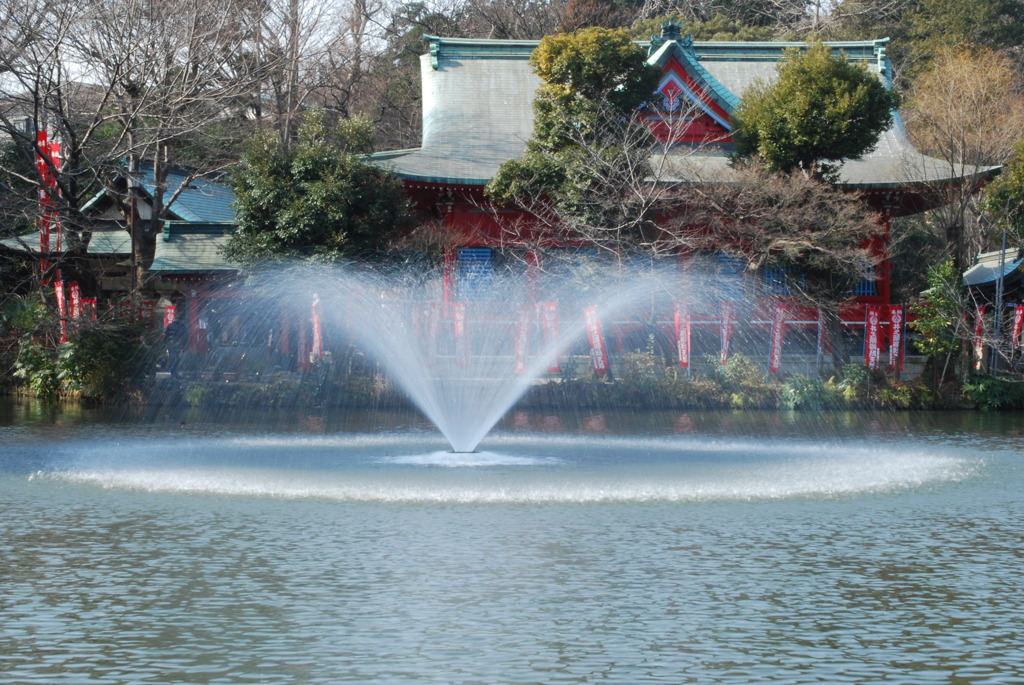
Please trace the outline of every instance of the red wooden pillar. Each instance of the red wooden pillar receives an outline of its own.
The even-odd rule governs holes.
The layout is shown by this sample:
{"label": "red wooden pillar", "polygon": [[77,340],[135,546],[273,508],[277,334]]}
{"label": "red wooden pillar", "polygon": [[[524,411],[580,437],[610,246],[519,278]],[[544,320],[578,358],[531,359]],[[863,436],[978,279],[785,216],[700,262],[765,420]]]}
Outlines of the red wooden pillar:
{"label": "red wooden pillar", "polygon": [[446,247],[443,260],[443,302],[447,311],[448,305],[454,300],[456,283],[455,282],[457,258],[457,254],[456,250],[450,247]]}

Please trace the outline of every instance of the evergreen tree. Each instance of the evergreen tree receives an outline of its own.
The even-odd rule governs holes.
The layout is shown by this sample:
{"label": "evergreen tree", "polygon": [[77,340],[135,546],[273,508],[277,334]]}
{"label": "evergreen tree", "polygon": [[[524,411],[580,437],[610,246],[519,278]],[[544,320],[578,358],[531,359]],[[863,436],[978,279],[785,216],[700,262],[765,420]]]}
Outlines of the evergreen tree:
{"label": "evergreen tree", "polygon": [[624,176],[634,176],[646,165],[651,146],[649,131],[637,122],[637,110],[656,88],[659,72],[647,65],[643,49],[633,42],[625,29],[592,28],[544,38],[531,57],[531,64],[542,80],[534,101],[534,130],[522,158],[503,163],[487,187],[488,196],[497,203],[519,206],[558,224],[562,229],[571,230],[573,226],[606,227],[618,235],[625,226],[635,226],[644,209],[634,212],[628,202],[621,202]]}
{"label": "evergreen tree", "polygon": [[365,119],[342,120],[329,137],[321,111],[308,112],[300,128],[298,141],[286,148],[273,133],[257,136],[245,152],[241,166],[232,178],[238,229],[225,250],[227,259],[248,264],[260,261],[295,258],[331,261],[343,257],[365,257],[386,248],[389,240],[413,224],[408,202],[398,179],[387,171],[367,162],[361,153],[369,151],[373,126]]}
{"label": "evergreen tree", "polygon": [[818,179],[835,180],[842,159],[859,157],[873,150],[880,135],[891,126],[893,110],[897,103],[896,95],[886,88],[878,78],[862,67],[848,63],[842,55],[833,55],[829,47],[817,42],[804,51],[793,49],[788,51],[778,66],[778,79],[772,83],[756,83],[748,89],[739,108],[733,113],[735,152],[741,157],[760,157],[769,170],[787,173],[798,170]]}
{"label": "evergreen tree", "polygon": [[985,191],[984,208],[1013,235],[1012,242],[1019,244],[1024,240],[1024,138],[1017,145],[1013,156],[1006,164],[1001,174]]}

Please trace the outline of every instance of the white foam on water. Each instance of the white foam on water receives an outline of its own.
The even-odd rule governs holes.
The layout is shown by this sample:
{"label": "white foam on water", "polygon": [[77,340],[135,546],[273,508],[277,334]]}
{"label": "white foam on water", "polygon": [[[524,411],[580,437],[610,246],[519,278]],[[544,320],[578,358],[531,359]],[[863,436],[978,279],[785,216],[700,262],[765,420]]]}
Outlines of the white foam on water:
{"label": "white foam on water", "polygon": [[419,466],[435,466],[453,468],[491,467],[498,466],[534,466],[556,464],[559,460],[552,458],[513,455],[494,452],[465,452],[437,451],[424,454],[387,457],[381,458],[380,462],[389,464]]}
{"label": "white foam on water", "polygon": [[[374,456],[355,467],[319,464],[307,469],[247,464],[166,463],[92,463],[91,458],[58,470],[38,473],[33,477],[105,488],[160,493],[331,500],[345,502],[412,503],[572,503],[745,501],[848,497],[872,493],[895,493],[972,477],[984,467],[983,460],[954,453],[929,453],[892,447],[860,447],[836,445],[796,445],[786,442],[751,443],[707,441],[664,441],[662,448],[674,443],[680,459],[663,456],[654,460],[636,456],[637,440],[599,440],[591,439],[566,439],[572,449],[546,441],[548,455],[518,454],[494,451],[475,453],[433,452]],[[716,452],[724,458],[687,460],[687,450]],[[599,443],[604,459],[590,458]],[[643,453],[649,453],[650,441],[643,440]],[[742,456],[741,460],[727,458],[730,451]],[[620,450],[630,444],[634,452]]]}

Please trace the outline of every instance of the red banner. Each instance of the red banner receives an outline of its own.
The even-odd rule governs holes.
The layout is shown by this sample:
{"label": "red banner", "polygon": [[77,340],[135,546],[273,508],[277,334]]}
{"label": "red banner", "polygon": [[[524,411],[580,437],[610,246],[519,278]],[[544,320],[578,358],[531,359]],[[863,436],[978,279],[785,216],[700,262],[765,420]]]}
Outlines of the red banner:
{"label": "red banner", "polygon": [[689,308],[687,304],[677,302],[675,305],[675,326],[677,341],[677,351],[680,367],[688,368],[690,364],[691,338],[691,332]]}
{"label": "red banner", "polygon": [[70,305],[70,319],[78,319],[82,318],[81,299],[81,293],[79,284],[76,282],[72,282],[68,285]]}
{"label": "red banner", "polygon": [[818,310],[816,354],[816,358],[819,364],[822,357],[825,351],[826,343],[825,310],[819,306]]}
{"label": "red banner", "polygon": [[558,347],[559,342],[558,327],[558,301],[537,303],[538,314],[540,318],[545,350],[552,354],[547,369],[548,373],[560,373],[560,353]]}
{"label": "red banner", "polygon": [[66,307],[64,285],[63,281],[57,279],[54,284],[57,307],[60,320],[60,343],[68,342],[67,330]]}
{"label": "red banner", "polygon": [[733,329],[732,314],[732,303],[724,300],[721,304],[721,322],[720,327],[721,349],[720,358],[721,364],[725,364],[727,360],[729,346]]}
{"label": "red banner", "polygon": [[532,327],[532,312],[530,307],[524,306],[520,310],[517,322],[514,344],[514,373],[521,374],[526,371],[530,339],[530,330]]}
{"label": "red banner", "polygon": [[[55,208],[54,198],[58,196],[56,172],[61,168],[61,146],[59,142],[49,142],[46,130],[42,130],[37,133],[37,143],[36,166],[40,181],[39,194],[39,242],[41,257],[40,264],[44,285],[46,281],[46,273],[50,267],[48,256],[51,251],[51,243],[53,241],[52,249],[57,252],[61,250],[59,216]],[[51,241],[51,234],[55,240]]]}
{"label": "red banner", "polygon": [[50,266],[47,256],[50,252],[50,226],[51,216],[44,204],[40,211],[40,215],[38,219],[39,233],[40,269],[44,285],[46,282],[46,274]]}
{"label": "red banner", "polygon": [[467,339],[468,335],[466,322],[467,310],[467,303],[463,301],[453,303],[452,307],[456,365],[460,368],[467,368],[469,365],[469,344]]}
{"label": "red banner", "polygon": [[310,352],[308,342],[308,334],[307,327],[302,321],[298,328],[298,338],[297,342],[298,352],[297,365],[300,371],[305,371],[310,369]]}
{"label": "red banner", "polygon": [[97,318],[97,297],[90,297],[88,298],[82,298],[81,302],[82,304],[82,315],[95,321]]}
{"label": "red banner", "polygon": [[904,309],[902,305],[889,305],[890,333],[889,364],[890,369],[895,369],[901,372],[904,370],[904,353],[903,355],[905,322]]}
{"label": "red banner", "polygon": [[176,320],[176,306],[172,304],[165,305],[164,316],[164,321],[163,323],[165,329],[172,323]]}
{"label": "red banner", "polygon": [[1016,347],[1019,342],[1022,330],[1022,326],[1024,326],[1024,305],[1015,305],[1014,310],[1014,314],[1012,334],[1012,346]]}
{"label": "red banner", "polygon": [[881,307],[877,305],[866,305],[865,332],[865,365],[869,368],[874,369],[878,368],[881,352]]}
{"label": "red banner", "polygon": [[445,248],[443,260],[443,301],[446,306],[451,302],[454,295],[454,283],[457,267],[457,253],[450,248]]}
{"label": "red banner", "polygon": [[774,307],[771,331],[770,353],[769,358],[769,373],[776,373],[780,372],[785,324],[785,309],[781,304]]}
{"label": "red banner", "polygon": [[976,313],[975,326],[973,343],[975,355],[975,369],[980,370],[982,364],[983,352],[983,339],[985,306],[977,306]]}
{"label": "red banner", "polygon": [[588,341],[591,354],[592,364],[596,375],[601,376],[608,372],[608,357],[596,305],[584,309],[584,315]]}
{"label": "red banner", "polygon": [[317,361],[323,358],[324,351],[323,346],[323,340],[322,319],[320,301],[318,296],[314,295],[313,302],[311,308],[311,319],[312,337],[310,355],[312,361]]}

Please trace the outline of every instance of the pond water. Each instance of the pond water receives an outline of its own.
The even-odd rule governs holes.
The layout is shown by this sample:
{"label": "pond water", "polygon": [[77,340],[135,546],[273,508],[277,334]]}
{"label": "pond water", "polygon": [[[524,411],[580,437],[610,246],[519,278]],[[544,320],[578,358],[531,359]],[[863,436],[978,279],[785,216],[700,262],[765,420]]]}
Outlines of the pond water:
{"label": "pond water", "polygon": [[512,414],[471,454],[450,454],[442,438],[417,416],[382,414],[218,417],[213,423],[191,413],[129,422],[86,412],[4,404],[0,414],[0,682],[94,683],[417,682],[466,683],[1024,683],[1024,424],[1018,416],[966,414]]}

